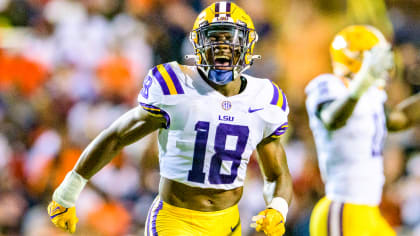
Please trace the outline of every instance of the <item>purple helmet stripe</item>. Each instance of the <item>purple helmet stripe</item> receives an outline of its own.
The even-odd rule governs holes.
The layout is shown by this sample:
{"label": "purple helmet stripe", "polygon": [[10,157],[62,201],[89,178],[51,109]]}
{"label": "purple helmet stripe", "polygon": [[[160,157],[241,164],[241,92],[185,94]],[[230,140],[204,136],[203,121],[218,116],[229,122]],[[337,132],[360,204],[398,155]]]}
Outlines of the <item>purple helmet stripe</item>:
{"label": "purple helmet stripe", "polygon": [[216,3],[215,4],[215,17],[219,17],[219,13],[220,9],[219,11],[220,7],[220,3],[218,2]]}
{"label": "purple helmet stripe", "polygon": [[161,88],[164,95],[169,95],[170,93],[169,89],[164,79],[156,66],[152,69],[152,73],[155,78],[156,78],[159,83]]}
{"label": "purple helmet stripe", "polygon": [[278,105],[277,104],[279,97],[279,92],[277,88],[274,84],[273,82],[272,85],[274,90],[274,94],[272,99],[270,103],[270,104],[274,105]]}
{"label": "purple helmet stripe", "polygon": [[164,67],[168,73],[172,80],[176,90],[178,94],[184,94],[184,91],[182,87],[180,82],[175,73],[171,67],[169,63],[165,63],[167,64],[164,64]]}
{"label": "purple helmet stripe", "polygon": [[153,214],[152,227],[153,236],[158,236],[158,234],[156,228],[156,222],[159,211],[161,210],[163,206],[163,202],[161,201],[159,201],[159,205]]}
{"label": "purple helmet stripe", "polygon": [[230,17],[231,17],[231,13],[230,15],[231,9],[231,2],[228,2],[226,8],[227,16]]}

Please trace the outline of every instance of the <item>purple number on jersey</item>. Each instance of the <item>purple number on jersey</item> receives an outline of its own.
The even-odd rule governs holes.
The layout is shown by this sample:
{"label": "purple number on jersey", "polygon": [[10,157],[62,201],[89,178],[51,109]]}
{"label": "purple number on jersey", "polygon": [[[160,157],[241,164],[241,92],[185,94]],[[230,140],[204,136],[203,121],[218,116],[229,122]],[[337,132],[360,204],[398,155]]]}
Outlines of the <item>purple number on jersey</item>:
{"label": "purple number on jersey", "polygon": [[149,76],[148,75],[143,83],[143,87],[140,93],[141,93],[141,94],[144,98],[148,99],[149,92],[149,88],[150,88],[153,82],[153,79]]}
{"label": "purple number on jersey", "polygon": [[[212,184],[228,184],[233,183],[237,176],[237,171],[240,165],[242,159],[242,155],[245,149],[249,135],[249,128],[246,126],[227,124],[221,123],[216,127],[215,142],[214,148],[216,153],[211,158],[209,174],[209,182]],[[205,179],[205,174],[203,171],[207,140],[208,140],[209,122],[198,121],[195,127],[197,134],[195,144],[193,162],[192,168],[189,172],[188,176],[188,180],[193,182],[204,183]],[[236,146],[234,150],[226,150],[226,142],[228,136],[232,136],[237,137]],[[231,162],[230,174],[221,174],[221,169],[223,161],[230,161]]]}
{"label": "purple number on jersey", "polygon": [[386,134],[386,130],[385,123],[381,117],[378,113],[373,114],[373,118],[375,130],[372,140],[372,155],[373,157],[382,156],[383,152],[383,148]]}

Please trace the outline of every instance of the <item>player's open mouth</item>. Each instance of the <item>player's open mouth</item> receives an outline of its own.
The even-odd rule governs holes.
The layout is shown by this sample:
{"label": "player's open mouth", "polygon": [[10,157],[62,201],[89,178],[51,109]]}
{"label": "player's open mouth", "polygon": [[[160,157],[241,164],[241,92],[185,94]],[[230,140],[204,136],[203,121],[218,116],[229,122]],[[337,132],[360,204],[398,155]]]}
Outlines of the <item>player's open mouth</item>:
{"label": "player's open mouth", "polygon": [[215,65],[217,69],[217,67],[221,67],[225,68],[229,66],[231,61],[229,56],[225,56],[223,55],[221,56],[215,56]]}

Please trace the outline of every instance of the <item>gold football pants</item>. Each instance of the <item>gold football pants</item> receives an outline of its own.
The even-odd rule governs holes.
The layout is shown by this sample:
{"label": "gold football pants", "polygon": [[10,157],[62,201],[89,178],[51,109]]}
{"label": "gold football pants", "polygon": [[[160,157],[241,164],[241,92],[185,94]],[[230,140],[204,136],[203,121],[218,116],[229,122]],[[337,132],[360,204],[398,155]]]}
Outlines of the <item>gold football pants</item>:
{"label": "gold football pants", "polygon": [[231,207],[220,211],[210,212],[203,212],[177,207],[164,202],[157,197],[150,208],[146,222],[145,231],[145,236],[225,236],[223,235],[241,236],[241,229],[239,213],[237,205]]}
{"label": "gold football pants", "polygon": [[360,205],[348,203],[343,203],[332,201],[324,197],[317,203],[312,212],[310,223],[310,235],[313,236],[395,236],[396,234],[380,213],[379,208],[376,206]]}

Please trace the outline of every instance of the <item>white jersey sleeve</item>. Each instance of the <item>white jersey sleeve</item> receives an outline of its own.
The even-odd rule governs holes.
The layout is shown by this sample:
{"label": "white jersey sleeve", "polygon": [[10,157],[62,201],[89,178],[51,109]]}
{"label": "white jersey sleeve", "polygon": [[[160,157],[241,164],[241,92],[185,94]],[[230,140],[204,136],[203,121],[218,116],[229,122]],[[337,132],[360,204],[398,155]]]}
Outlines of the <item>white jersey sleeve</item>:
{"label": "white jersey sleeve", "polygon": [[284,134],[288,127],[288,117],[289,109],[286,96],[284,92],[280,89],[278,85],[268,80],[271,85],[267,86],[265,90],[261,96],[264,97],[265,103],[268,104],[264,110],[259,113],[261,118],[265,121],[265,127],[263,133],[264,138],[268,137],[277,138]]}
{"label": "white jersey sleeve", "polygon": [[319,76],[314,79],[306,86],[305,91],[307,96],[306,101],[306,106],[308,113],[312,114],[316,113],[319,105],[323,103],[335,100],[348,94],[348,90],[342,80],[336,76],[331,74],[324,74]]}

